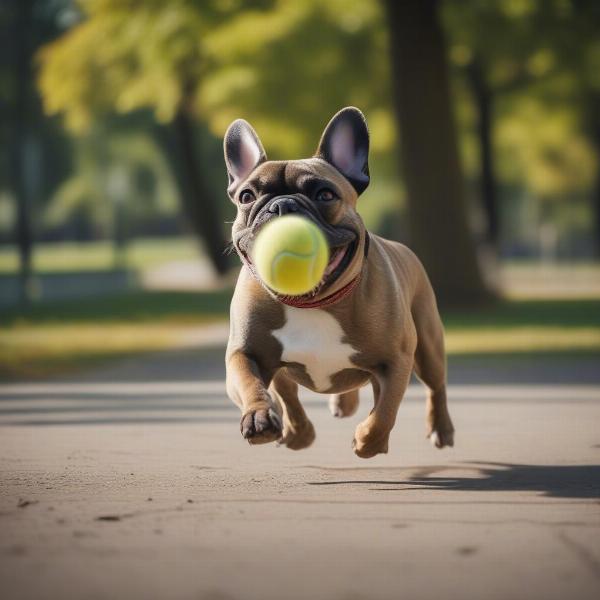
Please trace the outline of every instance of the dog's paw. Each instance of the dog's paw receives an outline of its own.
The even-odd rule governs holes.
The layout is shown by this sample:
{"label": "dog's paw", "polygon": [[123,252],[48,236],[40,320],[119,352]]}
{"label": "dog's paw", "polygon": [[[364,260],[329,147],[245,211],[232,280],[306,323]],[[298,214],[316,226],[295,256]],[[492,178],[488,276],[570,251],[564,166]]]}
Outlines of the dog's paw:
{"label": "dog's paw", "polygon": [[314,441],[316,436],[313,424],[308,419],[299,427],[293,428],[286,426],[284,429],[282,437],[278,441],[278,445],[284,445],[288,448],[294,450],[300,450],[309,447]]}
{"label": "dog's paw", "polygon": [[451,448],[454,444],[454,429],[439,429],[434,429],[428,436],[429,439],[433,446],[440,449],[447,446]]}
{"label": "dog's paw", "polygon": [[376,441],[376,442],[360,440],[354,438],[352,444],[353,451],[359,458],[370,458],[375,456],[378,454],[388,454],[388,444],[387,440],[383,443]]}
{"label": "dog's paw", "polygon": [[447,411],[433,415],[428,424],[427,429],[427,436],[433,446],[440,449],[444,447],[452,447],[454,444],[454,426]]}
{"label": "dog's paw", "polygon": [[370,458],[378,454],[386,454],[388,451],[389,431],[383,430],[370,426],[365,423],[360,423],[356,429],[354,438],[352,443],[352,447],[356,455],[362,458]]}
{"label": "dog's paw", "polygon": [[242,416],[240,427],[242,436],[251,444],[261,444],[275,441],[281,438],[283,427],[279,416],[272,408],[254,410],[250,411]]}

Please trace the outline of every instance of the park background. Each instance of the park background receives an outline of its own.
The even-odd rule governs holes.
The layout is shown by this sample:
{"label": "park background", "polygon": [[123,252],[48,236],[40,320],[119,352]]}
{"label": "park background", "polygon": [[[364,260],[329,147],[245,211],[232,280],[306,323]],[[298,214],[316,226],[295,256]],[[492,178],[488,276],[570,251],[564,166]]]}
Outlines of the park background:
{"label": "park background", "polygon": [[410,245],[425,263],[441,303],[451,363],[471,358],[521,366],[534,359],[551,365],[600,355],[600,5],[592,0],[491,0],[406,2],[287,0],[4,0],[0,12],[0,379],[29,380],[60,376],[127,356],[172,349],[192,348],[215,323],[225,322],[239,260],[225,252],[234,208],[227,197],[221,138],[229,122],[241,116],[253,123],[272,159],[310,157],[326,121],[343,106],[356,105],[365,113],[371,130],[371,185],[359,202],[359,210],[370,230]]}
{"label": "park background", "polygon": [[[267,600],[510,599],[597,599],[600,574],[600,438],[600,1],[587,0],[0,0],[0,589],[6,598]],[[359,200],[359,210],[371,230],[408,244],[424,262],[437,294],[446,331],[449,407],[456,430],[455,447],[439,451],[426,440],[424,389],[413,381],[403,399],[387,453],[364,462],[351,451],[352,433],[373,406],[371,389],[361,390],[361,405],[354,417],[333,419],[325,396],[301,390],[301,400],[318,433],[313,446],[298,452],[273,444],[249,447],[239,432],[239,409],[226,397],[224,360],[230,297],[240,264],[226,249],[235,206],[227,198],[221,139],[230,121],[242,117],[253,123],[271,159],[310,156],[329,117],[348,104],[363,109],[371,129],[371,185]]]}

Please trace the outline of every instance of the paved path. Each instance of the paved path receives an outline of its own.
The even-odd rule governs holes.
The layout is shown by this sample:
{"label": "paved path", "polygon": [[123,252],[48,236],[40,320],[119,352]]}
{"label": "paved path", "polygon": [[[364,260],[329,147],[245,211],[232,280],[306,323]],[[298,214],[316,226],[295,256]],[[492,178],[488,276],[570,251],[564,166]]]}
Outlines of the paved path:
{"label": "paved path", "polygon": [[304,399],[319,436],[313,448],[298,453],[274,446],[250,447],[239,437],[237,412],[225,398],[222,379],[107,382],[90,381],[0,386],[0,589],[4,598],[251,599],[478,599],[596,598],[600,589],[600,385],[452,385],[449,395],[457,432],[456,448],[439,452],[424,440],[422,389],[412,386],[402,406],[388,455],[365,461],[354,457],[349,446],[355,424],[368,412],[371,397],[365,392],[358,416],[338,421],[328,415],[324,396],[305,394]]}

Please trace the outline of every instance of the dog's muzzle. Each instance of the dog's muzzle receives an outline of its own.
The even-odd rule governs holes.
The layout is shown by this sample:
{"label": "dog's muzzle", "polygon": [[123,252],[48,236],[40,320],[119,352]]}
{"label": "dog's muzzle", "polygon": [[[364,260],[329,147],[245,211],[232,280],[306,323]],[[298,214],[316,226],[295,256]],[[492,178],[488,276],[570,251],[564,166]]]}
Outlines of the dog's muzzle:
{"label": "dog's muzzle", "polygon": [[268,208],[268,212],[273,214],[277,216],[282,216],[288,214],[292,214],[300,212],[300,208],[296,199],[296,198],[288,196],[283,196],[275,198],[269,205]]}
{"label": "dog's muzzle", "polygon": [[273,198],[261,208],[260,212],[257,214],[251,227],[252,235],[255,236],[262,227],[269,221],[275,218],[290,214],[295,214],[306,217],[314,222],[323,232],[331,249],[342,247],[354,242],[357,238],[357,234],[352,230],[340,227],[333,226],[326,222],[314,205],[311,201],[301,196],[286,195],[282,195]]}

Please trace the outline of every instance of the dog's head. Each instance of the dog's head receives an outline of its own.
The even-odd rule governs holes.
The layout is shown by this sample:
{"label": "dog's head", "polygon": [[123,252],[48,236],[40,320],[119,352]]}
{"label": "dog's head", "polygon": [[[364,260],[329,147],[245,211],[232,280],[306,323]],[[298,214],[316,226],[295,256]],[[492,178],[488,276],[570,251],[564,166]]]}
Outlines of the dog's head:
{"label": "dog's head", "polygon": [[[244,120],[235,120],[228,129],[224,141],[224,150],[229,179],[228,194],[237,207],[237,215],[232,227],[232,242],[242,261],[256,274],[251,261],[251,246],[258,232],[265,223],[286,214],[295,213],[309,218],[321,228],[330,246],[330,260],[323,278],[316,288],[304,296],[295,298],[297,304],[313,302],[336,293],[355,279],[362,268],[366,238],[365,227],[356,210],[357,198],[369,184],[368,156],[369,146],[369,134],[364,116],[358,109],[350,107],[342,110],[335,115],[324,130],[315,156],[309,159],[282,161],[268,161],[261,142],[253,128]],[[274,297],[284,298],[269,290]]]}

